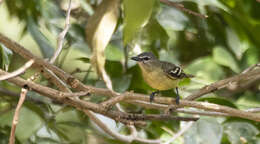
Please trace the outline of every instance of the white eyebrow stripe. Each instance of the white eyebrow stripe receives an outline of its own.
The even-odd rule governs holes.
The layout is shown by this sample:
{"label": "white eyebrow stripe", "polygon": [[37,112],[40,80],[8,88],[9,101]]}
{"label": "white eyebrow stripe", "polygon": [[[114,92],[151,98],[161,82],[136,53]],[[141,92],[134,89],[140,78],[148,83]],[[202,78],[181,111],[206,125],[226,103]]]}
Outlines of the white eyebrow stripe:
{"label": "white eyebrow stripe", "polygon": [[141,59],[146,58],[151,58],[148,56],[142,56],[140,57]]}

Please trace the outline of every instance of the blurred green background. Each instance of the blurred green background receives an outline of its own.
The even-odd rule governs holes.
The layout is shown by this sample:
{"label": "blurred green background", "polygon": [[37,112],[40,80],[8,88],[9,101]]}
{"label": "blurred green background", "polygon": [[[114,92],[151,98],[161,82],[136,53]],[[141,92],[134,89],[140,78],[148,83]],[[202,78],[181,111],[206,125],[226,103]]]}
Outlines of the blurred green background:
{"label": "blurred green background", "polygon": [[[177,0],[172,2],[179,2],[191,10],[208,16],[208,18],[203,18],[189,14],[162,3],[158,0],[121,0],[115,30],[110,41],[104,51],[105,55],[105,69],[112,81],[113,89],[118,92],[124,92],[130,90],[141,93],[150,94],[153,90],[144,83],[138,66],[128,58],[144,51],[151,51],[161,60],[168,61],[182,66],[185,72],[195,75],[195,79],[183,81],[181,85],[180,94],[183,98],[198,89],[213,82],[238,74],[248,67],[260,62],[260,3],[256,0]],[[33,143],[37,144],[56,143],[72,144],[89,143],[116,143],[125,143],[114,139],[101,130],[82,113],[72,108],[57,104],[46,98],[34,92],[29,92],[28,99],[23,106],[16,133],[16,143],[26,144]],[[3,0],[0,4],[0,32],[22,45],[36,55],[43,58],[50,58],[57,47],[56,39],[64,27],[67,6],[68,0]],[[87,42],[86,25],[92,22],[91,16],[98,10],[107,6],[100,7],[100,3],[106,3],[100,0],[72,0],[71,25],[65,39],[64,49],[55,64],[67,72],[71,73],[86,84],[98,87],[105,87],[105,83],[99,78],[96,71],[89,61],[93,51]],[[172,144],[260,144],[260,124],[252,121],[236,118],[212,117],[203,116],[186,132]],[[237,88],[228,88],[205,96],[199,100],[225,105],[241,109],[260,107],[260,79],[254,81],[250,81]],[[19,97],[7,95],[3,91],[8,90],[18,94],[21,89],[5,81],[0,81],[0,143],[7,144],[14,110]],[[188,123],[172,121],[152,121],[145,127],[138,128],[138,134],[142,137],[150,139],[160,138],[166,141]],[[0,67],[11,72],[19,67],[26,61],[0,43]],[[114,130],[124,134],[130,133],[125,126],[105,117],[98,117]],[[161,113],[157,110],[145,109],[139,106],[121,103],[125,110],[129,112],[140,113]],[[88,99],[96,103],[106,99],[102,96],[92,96]],[[51,87],[55,87],[42,77],[36,82]],[[25,78],[33,74],[35,70],[30,70],[22,76]],[[167,97],[174,95],[171,91],[167,91],[162,94]],[[108,31],[112,27],[106,27]]]}

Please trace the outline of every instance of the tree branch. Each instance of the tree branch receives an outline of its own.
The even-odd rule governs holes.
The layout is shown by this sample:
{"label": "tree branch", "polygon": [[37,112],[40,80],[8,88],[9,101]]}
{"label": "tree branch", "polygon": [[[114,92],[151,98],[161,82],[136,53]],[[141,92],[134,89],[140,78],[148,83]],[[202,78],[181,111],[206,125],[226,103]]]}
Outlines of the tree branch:
{"label": "tree branch", "polygon": [[[116,93],[110,90],[102,88],[97,88],[90,86],[85,85],[75,78],[69,74],[49,63],[40,58],[36,57],[30,52],[15,42],[0,34],[0,41],[7,47],[20,55],[26,59],[34,59],[35,61],[34,66],[41,69],[46,68],[48,69],[58,76],[61,80],[65,82],[69,85],[75,90],[80,91],[89,92],[96,95],[101,95],[105,96],[112,97],[105,105],[113,105],[119,102],[124,101],[130,103],[137,104],[143,106],[163,109],[164,107],[174,103],[174,99],[165,97],[156,97],[154,103],[149,103],[149,96],[136,93],[127,92],[122,94]],[[127,124],[145,124],[143,120],[149,119],[150,120],[165,120],[158,116],[152,118],[152,115],[134,114],[127,113],[114,110],[108,110],[101,104],[97,104],[85,101],[71,97],[71,93],[67,92],[62,92],[43,86],[30,82],[24,80],[18,77],[12,78],[7,80],[21,87],[27,85],[33,90],[43,95],[58,101],[72,106],[78,109],[83,111],[90,110],[94,112],[102,114],[111,118],[117,121]],[[192,107],[205,110],[207,111],[190,111],[183,109],[177,109],[177,111],[189,113],[198,113],[202,115],[227,116],[234,116],[252,120],[256,121],[260,121],[260,115],[235,109],[220,105],[203,102],[199,102],[189,101],[189,99],[195,99],[199,97],[209,93],[223,88],[236,82],[245,81],[252,78],[260,75],[260,69],[254,69],[244,73],[240,74],[236,76],[219,81],[212,84],[201,89],[187,97],[188,100],[181,100],[180,105],[182,107]],[[0,76],[7,73],[3,71],[0,71]],[[168,119],[172,119],[174,117],[167,117]],[[135,140],[141,139],[136,137]],[[144,139],[144,141],[150,141],[145,139]]]}
{"label": "tree branch", "polygon": [[[23,86],[25,85],[29,86],[32,90],[56,100],[70,105],[80,109],[87,109],[107,116],[122,122],[124,123],[126,122],[121,120],[138,120],[143,119],[144,115],[130,114],[125,113],[123,112],[111,110],[107,111],[103,106],[93,103],[85,101],[80,100],[70,96],[72,94],[68,93],[65,93],[46,87],[36,84],[32,82],[23,80],[24,79],[19,78],[15,77],[17,78],[12,78],[8,80],[8,81],[13,83],[19,86]],[[229,116],[239,117],[256,121],[260,121],[260,115],[248,112],[246,112],[225,106],[218,105],[205,102],[195,102],[193,101],[181,100],[179,106],[183,107],[185,106],[212,111],[225,113],[229,114]],[[139,100],[149,102],[149,96],[141,94],[127,92],[120,95],[124,99],[120,99],[121,101],[132,100]],[[156,97],[154,101],[155,103],[164,104],[170,105],[173,104],[175,99],[166,97]],[[7,73],[1,70],[0,71],[0,75],[5,74]],[[101,88],[96,88],[98,89],[95,89],[98,94],[99,89]],[[113,98],[111,99],[117,99],[115,98],[117,97]],[[141,124],[140,122],[137,123]]]}
{"label": "tree branch", "polygon": [[53,56],[50,60],[50,63],[54,63],[57,58],[61,52],[63,47],[62,47],[64,40],[65,37],[67,32],[68,32],[70,25],[70,20],[71,4],[71,0],[69,0],[69,4],[66,15],[65,26],[63,30],[59,35],[57,41],[57,43],[58,47]]}
{"label": "tree branch", "polygon": [[13,71],[13,72],[6,75],[4,75],[0,76],[0,81],[5,80],[10,78],[15,77],[24,73],[27,69],[31,67],[31,66],[34,62],[34,60],[32,59],[27,62],[21,67],[15,71]]}
{"label": "tree branch", "polygon": [[14,144],[15,142],[15,135],[16,125],[18,124],[19,114],[20,110],[25,99],[27,94],[28,90],[27,88],[23,88],[21,89],[20,98],[18,102],[17,106],[15,110],[15,112],[12,123],[12,126],[9,139],[9,144]]}

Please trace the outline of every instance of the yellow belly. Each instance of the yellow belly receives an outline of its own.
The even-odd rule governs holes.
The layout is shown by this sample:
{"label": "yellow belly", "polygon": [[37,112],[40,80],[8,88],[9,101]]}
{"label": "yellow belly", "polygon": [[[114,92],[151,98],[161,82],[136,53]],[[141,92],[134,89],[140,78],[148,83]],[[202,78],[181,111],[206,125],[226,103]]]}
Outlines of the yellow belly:
{"label": "yellow belly", "polygon": [[159,90],[166,90],[176,88],[178,84],[179,80],[177,79],[175,80],[171,79],[162,71],[154,70],[156,71],[149,71],[149,72],[144,70],[143,68],[142,70],[142,74],[145,81],[149,85],[153,88]]}

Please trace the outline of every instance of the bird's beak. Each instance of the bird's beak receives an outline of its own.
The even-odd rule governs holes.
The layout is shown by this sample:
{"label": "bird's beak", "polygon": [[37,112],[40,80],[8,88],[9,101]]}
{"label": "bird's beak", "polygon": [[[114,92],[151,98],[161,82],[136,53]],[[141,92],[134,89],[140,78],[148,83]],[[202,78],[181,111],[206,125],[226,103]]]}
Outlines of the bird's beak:
{"label": "bird's beak", "polygon": [[137,61],[141,61],[141,59],[139,57],[135,56],[136,57],[131,57],[132,60]]}

